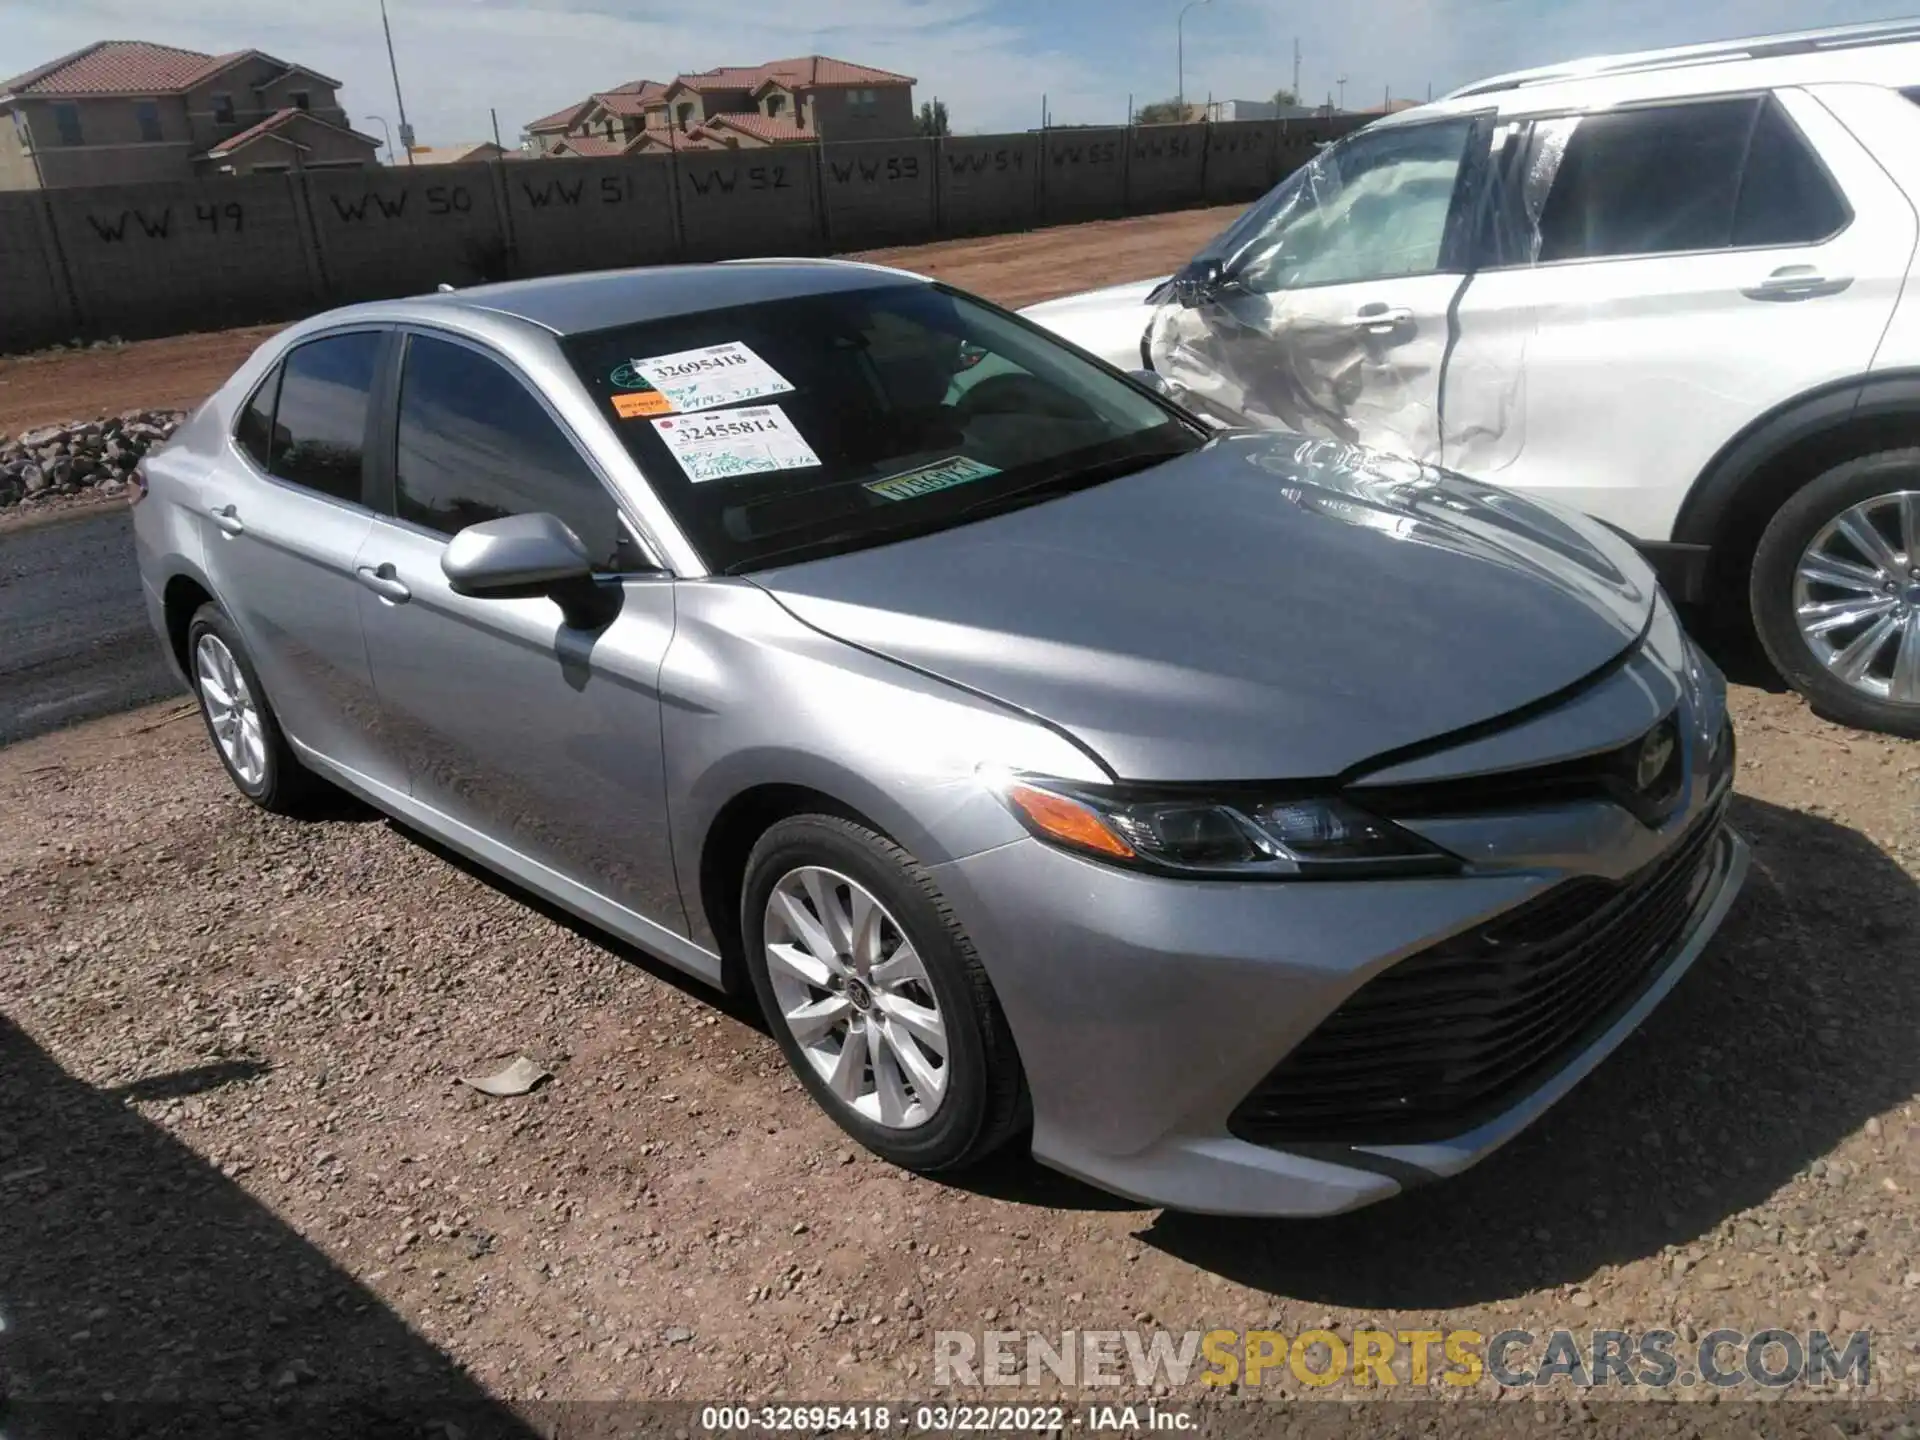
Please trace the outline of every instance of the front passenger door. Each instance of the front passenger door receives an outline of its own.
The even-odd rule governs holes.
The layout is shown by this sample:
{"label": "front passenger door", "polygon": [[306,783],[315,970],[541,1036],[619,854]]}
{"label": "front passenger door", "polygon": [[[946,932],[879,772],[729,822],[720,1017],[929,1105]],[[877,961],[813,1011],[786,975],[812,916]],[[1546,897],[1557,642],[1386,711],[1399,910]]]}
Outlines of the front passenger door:
{"label": "front passenger door", "polygon": [[[394,417],[391,496],[361,554],[362,621],[385,722],[407,757],[412,798],[456,844],[543,890],[557,876],[681,936],[687,933],[668,842],[657,677],[675,620],[672,578],[652,569],[625,527],[614,495],[548,406],[498,356],[465,339],[415,332],[405,338]],[[600,629],[573,629],[549,598],[477,598],[454,593],[439,565],[448,538],[472,523],[535,511],[554,514],[574,530],[593,556],[599,584],[620,591],[619,613]]]}

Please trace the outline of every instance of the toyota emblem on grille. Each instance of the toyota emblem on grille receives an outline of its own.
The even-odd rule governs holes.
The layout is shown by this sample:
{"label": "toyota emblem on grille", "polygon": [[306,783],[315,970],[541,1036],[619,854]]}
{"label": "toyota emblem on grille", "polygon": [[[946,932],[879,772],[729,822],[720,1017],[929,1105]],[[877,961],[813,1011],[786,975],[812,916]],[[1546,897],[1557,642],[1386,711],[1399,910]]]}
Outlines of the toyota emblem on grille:
{"label": "toyota emblem on grille", "polygon": [[1652,792],[1667,769],[1676,748],[1677,740],[1674,725],[1670,721],[1660,725],[1648,734],[1641,745],[1637,760],[1635,778],[1636,788],[1643,793]]}

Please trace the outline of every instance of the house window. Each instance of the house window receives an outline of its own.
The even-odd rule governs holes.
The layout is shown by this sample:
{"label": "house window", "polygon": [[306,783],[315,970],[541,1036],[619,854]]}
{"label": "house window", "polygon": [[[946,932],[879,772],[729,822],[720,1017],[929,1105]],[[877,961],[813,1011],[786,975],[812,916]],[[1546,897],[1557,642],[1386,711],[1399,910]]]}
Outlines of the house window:
{"label": "house window", "polygon": [[772,94],[767,97],[766,106],[767,104],[766,114],[770,117],[777,117],[783,113],[785,106],[785,97],[778,94]]}
{"label": "house window", "polygon": [[311,107],[311,100],[310,91],[292,91],[290,97],[294,108],[303,112],[309,111]]}
{"label": "house window", "polygon": [[678,124],[684,130],[690,126],[694,112],[694,106],[690,103],[683,103],[677,107]]}
{"label": "house window", "polygon": [[606,139],[611,140],[615,138],[615,121],[609,116],[604,122],[603,128]]}
{"label": "house window", "polygon": [[72,103],[58,103],[52,107],[60,144],[67,146],[79,146],[84,144],[79,107]]}
{"label": "house window", "polygon": [[212,96],[213,118],[216,124],[227,125],[235,122],[235,108],[232,95],[227,93],[218,93]]}
{"label": "house window", "polygon": [[135,108],[137,123],[141,140],[148,143],[155,143],[162,140],[162,131],[158,105],[154,100],[136,101]]}
{"label": "house window", "polygon": [[870,117],[877,114],[877,95],[873,89],[857,89],[849,92],[849,105],[850,113],[859,117]]}

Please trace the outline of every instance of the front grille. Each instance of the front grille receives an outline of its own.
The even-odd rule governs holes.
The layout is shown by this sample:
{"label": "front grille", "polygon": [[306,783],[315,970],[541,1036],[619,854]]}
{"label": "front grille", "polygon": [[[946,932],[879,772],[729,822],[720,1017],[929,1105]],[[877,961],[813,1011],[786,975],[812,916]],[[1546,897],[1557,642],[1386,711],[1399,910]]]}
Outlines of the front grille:
{"label": "front grille", "polygon": [[1710,880],[1726,804],[1724,797],[1674,848],[1626,882],[1574,879],[1468,933],[1400,962],[1363,985],[1301,1043],[1233,1112],[1228,1128],[1239,1137],[1262,1145],[1414,1143],[1459,1135],[1513,1105],[1618,1017],[1642,992],[1681,937]]}

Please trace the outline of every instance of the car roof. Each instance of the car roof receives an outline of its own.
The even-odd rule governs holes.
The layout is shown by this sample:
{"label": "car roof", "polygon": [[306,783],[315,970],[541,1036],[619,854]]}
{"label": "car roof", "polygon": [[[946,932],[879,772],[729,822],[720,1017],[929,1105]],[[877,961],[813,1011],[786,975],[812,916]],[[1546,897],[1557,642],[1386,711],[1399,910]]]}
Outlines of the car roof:
{"label": "car roof", "polygon": [[[907,272],[856,262],[808,259],[761,259],[715,263],[670,265],[570,274],[445,290],[398,304],[417,314],[424,310],[470,310],[509,316],[564,336],[704,311],[806,296],[854,291],[901,283],[931,283]],[[364,318],[374,318],[383,306],[355,307]]]}

